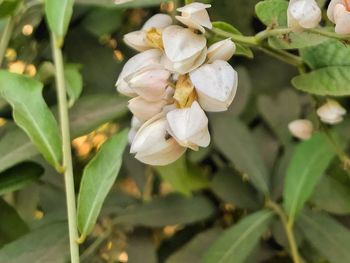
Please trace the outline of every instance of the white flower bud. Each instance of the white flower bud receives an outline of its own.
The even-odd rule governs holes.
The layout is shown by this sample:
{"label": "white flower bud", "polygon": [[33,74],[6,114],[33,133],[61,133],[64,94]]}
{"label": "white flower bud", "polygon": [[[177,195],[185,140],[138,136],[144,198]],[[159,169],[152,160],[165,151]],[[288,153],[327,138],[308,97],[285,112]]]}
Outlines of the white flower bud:
{"label": "white flower bud", "polygon": [[317,109],[317,114],[320,118],[322,122],[329,124],[337,124],[343,121],[343,117],[346,113],[346,111],[338,102],[334,100],[328,99],[327,102]]}
{"label": "white flower bud", "polygon": [[143,98],[139,96],[130,100],[129,101],[128,107],[135,117],[142,122],[145,122],[161,112],[162,112],[163,107],[167,104],[167,100],[160,100],[155,102],[151,102],[143,99]]}
{"label": "white flower bud", "polygon": [[350,3],[346,5],[342,4],[337,4],[334,6],[333,15],[334,23],[336,24],[335,28],[335,32],[339,34],[350,34]]}
{"label": "white flower bud", "polygon": [[290,122],[288,126],[289,130],[293,136],[299,139],[304,140],[311,138],[313,130],[313,126],[312,122],[306,119],[300,119]]}
{"label": "white flower bud", "polygon": [[335,6],[339,4],[344,5],[344,0],[331,0],[328,6],[327,11],[327,15],[330,21],[334,23],[335,23],[334,12]]}
{"label": "white flower bud", "polygon": [[210,140],[210,136],[208,128],[208,119],[204,112],[196,101],[192,103],[191,108],[176,109],[172,111],[168,112],[166,116],[168,121],[169,127],[169,132],[177,141],[182,146],[190,148],[194,150],[198,150],[198,146],[205,147],[209,146]]}
{"label": "white flower bud", "polygon": [[204,35],[200,35],[193,32],[189,29],[178,26],[170,26],[165,28],[162,34],[163,40],[163,44],[166,57],[167,58],[163,58],[163,63],[165,67],[178,73],[183,74],[187,73],[200,65],[204,62],[206,55],[206,39]]}
{"label": "white flower bud", "polygon": [[155,49],[151,49],[138,54],[128,60],[124,66],[120,74],[116,83],[117,91],[127,96],[136,96],[136,94],[128,84],[125,80],[125,78],[133,74],[139,70],[147,66],[156,65],[160,65],[160,59],[162,55],[162,54],[161,50]]}
{"label": "white flower bud", "polygon": [[321,10],[317,4],[315,0],[290,0],[287,13],[288,23],[288,27],[289,27],[296,31],[304,29],[314,28],[318,25],[321,20]]}
{"label": "white flower bud", "polygon": [[234,55],[236,48],[235,44],[234,43],[231,39],[226,39],[215,43],[209,47],[207,54],[208,59],[208,63],[212,63],[216,60],[223,60],[227,61]]}
{"label": "white flower bud", "polygon": [[157,14],[153,16],[148,20],[147,20],[141,30],[136,31],[128,33],[129,34],[124,35],[124,42],[129,46],[133,48],[138,51],[144,51],[152,48],[149,44],[147,40],[147,30],[153,28],[162,29],[172,24],[172,20],[170,16],[169,15],[161,14]]}
{"label": "white flower bud", "polygon": [[220,60],[216,60],[211,64],[206,64],[202,66],[194,71],[190,73],[190,78],[192,82],[195,87],[198,97],[199,103],[205,111],[210,111],[214,112],[223,111],[227,110],[234,98],[236,93],[238,83],[238,79],[237,72],[232,68],[230,64],[225,61]]}
{"label": "white flower bud", "polygon": [[142,126],[137,133],[132,143],[130,153],[136,153],[135,158],[147,164],[154,165],[166,165],[171,163],[177,160],[186,150],[186,148],[182,147],[177,143],[175,139],[170,136],[167,131],[167,123],[166,119],[159,114],[142,125]]}
{"label": "white flower bud", "polygon": [[182,23],[190,28],[196,29],[201,31],[203,34],[205,31],[204,27],[211,29],[212,27],[208,13],[206,9],[211,7],[211,5],[210,4],[206,4],[194,2],[183,7],[177,9],[177,11],[181,12],[181,16],[176,16],[176,19],[180,21]]}

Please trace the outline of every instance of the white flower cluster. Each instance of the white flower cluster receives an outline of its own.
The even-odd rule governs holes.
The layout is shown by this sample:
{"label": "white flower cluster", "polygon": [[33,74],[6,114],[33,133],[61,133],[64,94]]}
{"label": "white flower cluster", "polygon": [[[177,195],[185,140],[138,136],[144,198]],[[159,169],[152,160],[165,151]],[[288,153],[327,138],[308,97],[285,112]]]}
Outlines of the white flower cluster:
{"label": "white flower cluster", "polygon": [[141,53],[134,56],[126,63],[116,83],[117,90],[122,94],[133,97],[129,102],[129,108],[133,115],[132,126],[129,136],[131,151],[142,162],[153,165],[165,165],[175,161],[189,148],[195,150],[201,147],[207,147],[210,142],[210,136],[208,128],[208,119],[204,111],[218,112],[226,110],[232,102],[236,93],[237,85],[237,73],[227,61],[232,57],[235,51],[235,44],[229,39],[220,41],[207,48],[207,41],[205,35],[205,28],[211,29],[212,25],[206,9],[211,6],[200,3],[193,3],[178,9],[182,15],[175,18],[187,27],[174,25],[171,17],[164,14],[156,14],[145,23],[141,30],[129,33],[124,38],[125,43]]}

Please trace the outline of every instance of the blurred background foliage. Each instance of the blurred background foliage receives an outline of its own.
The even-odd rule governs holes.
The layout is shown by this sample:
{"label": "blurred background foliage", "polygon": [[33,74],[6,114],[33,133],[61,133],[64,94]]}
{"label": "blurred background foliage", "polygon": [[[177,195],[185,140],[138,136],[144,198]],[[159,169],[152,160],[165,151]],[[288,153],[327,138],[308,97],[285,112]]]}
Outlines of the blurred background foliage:
{"label": "blurred background foliage", "polygon": [[[137,161],[126,150],[121,172],[103,207],[98,223],[91,237],[81,246],[82,262],[96,263],[109,262],[152,263],[158,262],[175,263],[199,263],[203,255],[223,231],[247,215],[262,208],[264,201],[254,174],[263,173],[275,201],[281,200],[286,167],[296,144],[287,130],[287,123],[301,117],[315,118],[310,97],[291,88],[290,79],[298,73],[294,68],[254,50],[254,59],[236,56],[230,61],[239,74],[238,94],[228,112],[209,115],[212,140],[211,147],[190,153],[172,165],[165,167],[147,167]],[[128,125],[131,117],[127,109],[127,98],[117,95],[114,84],[125,61],[135,53],[124,45],[122,38],[125,33],[138,29],[147,18],[159,11],[174,14],[177,6],[182,5],[182,1],[137,0],[117,5],[111,0],[76,0],[73,16],[63,50],[65,61],[73,70],[68,86],[72,85],[72,98],[81,96],[70,109],[71,131],[73,138],[75,180],[78,187],[84,165],[91,159],[106,139]],[[24,133],[13,124],[10,108],[4,100],[0,99],[0,248],[5,246],[6,252],[0,252],[0,262],[67,262],[68,247],[67,242],[65,197],[62,177],[47,165]],[[9,71],[28,75],[45,82],[44,96],[51,109],[56,113],[56,104],[49,38],[40,1],[27,0],[28,7],[18,19],[16,28],[5,58],[5,64]],[[318,184],[308,206],[331,213],[342,225],[336,225],[337,231],[350,226],[350,183],[338,160],[334,160],[325,177]],[[255,16],[254,7],[258,0],[206,0],[213,5],[209,11],[213,21],[224,21],[233,25],[245,34],[253,34],[265,28]],[[241,252],[245,246],[254,246],[253,251],[243,262],[291,262],[285,235],[280,222],[275,220],[269,230],[264,232],[262,240],[255,244],[256,237],[249,237],[238,245]],[[297,228],[296,233],[302,256],[309,262],[329,262],[305,237],[301,229]],[[321,227],[335,223],[328,218],[320,222]],[[345,131],[349,123],[345,122],[338,130]],[[307,234],[319,238],[316,230]],[[0,22],[0,33],[5,23],[3,18]],[[332,247],[323,247],[327,250],[337,249]],[[84,87],[80,96],[79,86]],[[349,241],[339,238],[335,241]]]}

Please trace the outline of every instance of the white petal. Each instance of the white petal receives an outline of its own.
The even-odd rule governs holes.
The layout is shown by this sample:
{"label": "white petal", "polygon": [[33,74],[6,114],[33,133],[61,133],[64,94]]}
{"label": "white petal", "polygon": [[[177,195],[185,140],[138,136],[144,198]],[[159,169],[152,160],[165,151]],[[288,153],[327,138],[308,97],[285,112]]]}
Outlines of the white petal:
{"label": "white petal", "polygon": [[289,2],[288,13],[288,26],[293,29],[297,30],[301,28],[313,28],[317,26],[321,20],[321,10],[315,1],[316,0],[292,0]]}
{"label": "white petal", "polygon": [[172,25],[173,22],[171,16],[164,14],[157,14],[153,16],[146,21],[142,28],[142,30],[146,30],[152,28],[157,28],[161,29],[169,26]]}
{"label": "white petal", "polygon": [[329,99],[327,102],[317,109],[317,115],[320,117],[321,121],[330,124],[336,124],[342,121],[343,119],[343,115],[345,115],[346,111],[337,101]]}
{"label": "white petal", "polygon": [[129,144],[133,144],[132,143],[136,135],[137,131],[137,129],[131,128],[128,134],[128,140]]}
{"label": "white petal", "polygon": [[350,12],[346,10],[345,6],[340,4],[339,4],[335,6],[334,11],[334,17],[336,25],[335,28],[335,32],[339,34],[350,34]]}
{"label": "white petal", "polygon": [[337,4],[343,4],[343,0],[331,0],[330,4],[328,5],[327,14],[328,17],[330,21],[333,21],[331,22],[335,23],[334,14],[334,9]]}
{"label": "white petal", "polygon": [[179,62],[190,58],[199,54],[206,46],[206,39],[204,35],[195,34],[195,33],[188,29],[176,25],[174,26],[170,26],[164,29],[163,34],[162,32],[163,40],[164,50],[166,54],[170,61],[175,62]]}
{"label": "white petal", "polygon": [[123,39],[126,44],[132,48],[138,51],[144,51],[150,49],[150,47],[146,41],[146,33],[143,31],[133,31],[135,32],[131,32],[125,35]]}
{"label": "white petal", "polygon": [[220,111],[225,111],[229,106],[232,102],[236,93],[238,83],[238,79],[237,72],[225,61],[217,60],[211,64],[207,64],[202,66],[194,71],[190,73],[190,78],[196,89],[198,96],[199,102],[202,108],[207,111],[211,111],[215,112]]}
{"label": "white petal", "polygon": [[210,135],[208,129],[208,119],[204,112],[196,101],[194,101],[190,108],[178,109],[168,112],[166,116],[169,126],[169,133],[178,141],[180,145],[187,147],[197,146],[206,147],[210,144]]}
{"label": "white petal", "polygon": [[227,61],[234,55],[236,48],[235,44],[234,43],[231,39],[226,39],[215,43],[209,47],[207,55],[208,57],[208,63],[212,63],[216,60],[223,60]]}
{"label": "white petal", "polygon": [[142,125],[142,122],[134,116],[133,116],[131,120],[131,127],[138,130]]}
{"label": "white petal", "polygon": [[137,97],[130,100],[129,101],[128,107],[135,117],[142,122],[145,122],[161,112],[163,108],[167,103],[167,101],[163,100],[158,101],[154,102],[150,102],[140,97]]}
{"label": "white petal", "polygon": [[176,19],[190,28],[197,29],[204,33],[205,31],[203,27],[205,27],[211,29],[212,27],[208,13],[206,9],[211,7],[211,5],[208,5],[200,3],[195,2],[185,6],[177,9],[177,10],[181,12],[181,16],[176,16]]}
{"label": "white petal", "polygon": [[299,120],[295,120],[289,123],[288,128],[292,135],[297,138],[304,140],[305,140],[309,139],[312,135],[313,129],[313,125],[311,121],[304,119],[297,119]]}

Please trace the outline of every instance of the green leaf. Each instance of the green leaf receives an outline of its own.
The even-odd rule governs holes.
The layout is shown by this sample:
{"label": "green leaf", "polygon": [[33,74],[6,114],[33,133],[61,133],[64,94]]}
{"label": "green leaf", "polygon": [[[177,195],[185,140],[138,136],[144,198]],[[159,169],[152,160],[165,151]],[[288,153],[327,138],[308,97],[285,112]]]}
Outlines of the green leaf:
{"label": "green leaf", "polygon": [[295,149],[294,153],[287,169],[286,177],[284,187],[284,193],[283,197],[285,210],[291,220],[294,220],[303,207],[305,203],[312,194],[315,187],[318,181],[324,173],[333,158],[334,158],[335,154],[329,142],[324,134],[315,134],[312,138],[299,144]]}
{"label": "green leaf", "polygon": [[310,200],[315,206],[328,212],[341,215],[350,213],[350,188],[342,183],[340,181],[329,176],[324,176],[317,185],[313,194]]}
{"label": "green leaf", "polygon": [[157,6],[164,2],[169,2],[165,0],[136,0],[130,1],[120,0],[114,1],[116,0],[75,0],[76,4],[89,5],[101,6],[113,8],[135,8],[144,7]]}
{"label": "green leaf", "polygon": [[122,156],[128,141],[128,131],[124,130],[113,137],[104,143],[99,151],[86,167],[85,167],[80,187],[78,199],[78,208],[77,212],[78,222],[78,227],[80,232],[84,237],[92,231],[102,207],[104,201],[108,193],[114,184],[122,163]]}
{"label": "green leaf", "polygon": [[0,224],[0,247],[7,243],[11,242],[29,232],[29,228],[28,227],[18,214],[15,209],[8,204],[2,199],[0,197],[0,219],[1,217]]}
{"label": "green leaf", "polygon": [[62,169],[60,164],[61,158],[61,140],[57,123],[52,113],[47,106],[42,96],[42,91],[43,85],[37,81],[24,76],[4,71],[0,71],[0,94],[13,107],[13,116],[16,124],[22,128],[30,138],[36,147],[42,154],[48,162],[58,170]]}
{"label": "green leaf", "polygon": [[74,0],[50,0],[45,2],[45,13],[48,24],[50,29],[55,35],[60,43],[59,44],[63,43],[64,36],[66,35],[71,17],[72,17]]}
{"label": "green leaf", "polygon": [[15,11],[18,5],[21,1],[22,0],[0,0],[0,19],[10,15]]}
{"label": "green leaf", "polygon": [[156,198],[149,202],[142,204],[136,205],[118,213],[114,222],[134,226],[161,227],[169,225],[182,224],[189,224],[207,219],[214,215],[215,211],[215,206],[206,198],[200,195],[189,198],[174,194]]}
{"label": "green leaf", "polygon": [[68,241],[68,231],[66,222],[57,222],[34,230],[28,234],[5,246],[0,251],[0,258],[2,262],[11,263],[26,263],[30,262],[41,263],[66,263],[69,252]]}
{"label": "green leaf", "polygon": [[204,263],[226,263],[230,262],[239,263],[243,263],[255,247],[263,233],[265,232],[272,220],[274,215],[273,212],[267,210],[263,210],[250,215],[243,219],[238,224],[227,229],[202,258]]}
{"label": "green leaf", "polygon": [[81,75],[79,71],[80,65],[74,64],[66,64],[64,67],[64,73],[67,91],[69,98],[69,107],[72,107],[77,99],[79,98],[82,92],[83,86],[83,80]]}
{"label": "green leaf", "polygon": [[213,129],[213,139],[214,143],[221,152],[234,164],[236,169],[238,170],[250,179],[256,188],[265,194],[269,193],[269,181],[267,169],[254,143],[254,140],[248,128],[241,122],[237,119],[233,118],[230,116],[226,117],[225,114],[220,114],[211,120]]}
{"label": "green leaf", "polygon": [[35,181],[44,173],[44,169],[39,165],[31,162],[22,163],[10,169],[0,173],[0,195],[12,192],[18,190]]}
{"label": "green leaf", "polygon": [[301,214],[300,218],[297,222],[304,234],[306,238],[312,245],[314,247],[329,260],[330,263],[346,263],[350,262],[350,252],[349,248],[350,240],[350,231],[339,223],[336,220],[325,214],[312,212],[310,211],[306,211]]}
{"label": "green leaf", "polygon": [[163,181],[170,183],[173,189],[185,195],[190,196],[193,191],[209,187],[209,180],[204,176],[199,167],[192,167],[187,165],[185,156],[181,158],[172,164],[165,166],[159,166],[155,168],[161,177]]}
{"label": "green leaf", "polygon": [[258,3],[255,7],[255,11],[258,18],[267,26],[272,28],[276,27],[280,27],[287,26],[287,14],[288,2],[284,0],[266,0]]}
{"label": "green leaf", "polygon": [[[238,35],[242,35],[242,33],[234,27],[231,25],[225,22],[219,21],[215,21],[217,22],[212,22],[213,28],[221,29],[222,30],[226,32]],[[236,50],[235,55],[241,55],[249,58],[253,58],[254,56],[252,50],[248,47],[242,45],[238,43],[235,43],[236,47]]]}
{"label": "green leaf", "polygon": [[211,186],[212,191],[219,197],[226,202],[231,203],[235,206],[241,208],[245,208],[256,209],[258,206],[258,204],[253,190],[248,183],[245,183],[241,177],[237,174],[235,174],[231,169],[225,169],[218,172],[214,177]]}
{"label": "green leaf", "polygon": [[312,94],[326,96],[326,95],[333,96],[343,96],[350,95],[350,84],[349,86],[350,78],[349,74],[350,66],[332,66],[315,70],[309,73],[300,75],[293,78],[292,81],[293,86],[298,89]]}

